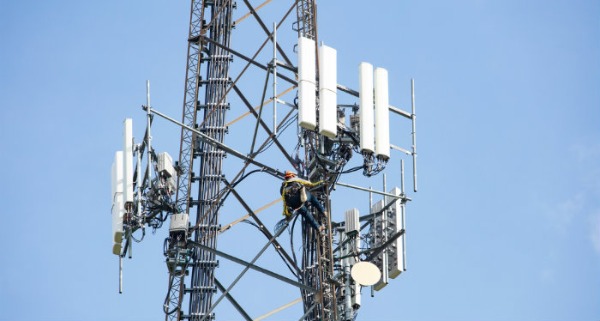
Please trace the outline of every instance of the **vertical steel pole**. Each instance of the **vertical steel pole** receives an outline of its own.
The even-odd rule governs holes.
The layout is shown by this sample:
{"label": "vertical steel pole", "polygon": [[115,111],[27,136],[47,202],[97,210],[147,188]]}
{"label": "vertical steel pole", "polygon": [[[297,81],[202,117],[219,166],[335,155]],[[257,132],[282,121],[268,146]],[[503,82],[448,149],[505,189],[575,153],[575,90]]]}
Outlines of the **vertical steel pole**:
{"label": "vertical steel pole", "polygon": [[119,293],[121,294],[123,293],[122,282],[122,269],[123,271],[122,262],[122,257],[123,256],[119,255]]}
{"label": "vertical steel pole", "polygon": [[404,195],[405,195],[405,191],[404,176],[405,178],[404,169],[404,160],[402,159],[401,158],[400,162],[401,184],[401,194]]}
{"label": "vertical steel pole", "polygon": [[150,83],[148,79],[147,81],[147,135],[147,140],[146,145],[147,143],[147,170],[149,182],[150,182],[151,172],[151,162],[152,164],[151,157],[151,120],[152,114],[151,116],[150,95]]}
{"label": "vertical steel pole", "polygon": [[[344,264],[343,271],[345,278],[345,306],[344,308],[345,320],[352,320],[352,314],[351,291],[351,286],[350,279],[351,275],[350,258],[348,257],[349,249],[348,251],[349,244],[344,245],[344,256],[346,256],[344,260]],[[339,240],[342,240],[341,235]]]}
{"label": "vertical steel pole", "polygon": [[[369,191],[369,213],[371,213],[372,207],[373,206],[372,193],[373,192]],[[374,286],[372,286],[370,287],[371,297],[374,297]],[[373,227],[374,223],[374,217],[373,220],[373,224],[371,225],[371,229],[375,230],[375,234],[376,233],[376,229]],[[369,190],[373,189],[371,188],[373,187],[369,186]]]}
{"label": "vertical steel pole", "polygon": [[[383,283],[387,284],[389,282],[388,277],[388,253],[387,248],[384,248],[382,252],[382,279]],[[387,221],[388,217],[387,214],[387,210],[383,210],[381,214],[382,240],[382,244],[385,244],[387,241],[387,225],[388,227]],[[383,177],[383,189],[385,193],[387,191],[386,180],[386,175],[384,172]],[[383,207],[387,206],[386,205],[387,197],[384,196],[384,200]]]}
{"label": "vertical steel pole", "polygon": [[[402,247],[403,267],[403,271],[406,271],[406,232],[401,236],[402,238]],[[405,224],[405,218],[406,208],[405,203],[403,200],[401,203],[401,215],[402,215],[401,219],[402,229],[406,231]]]}
{"label": "vertical steel pole", "polygon": [[141,219],[142,224],[142,226],[144,221],[142,208],[141,203],[141,198],[142,194],[141,194],[143,187],[141,186],[143,183],[143,179],[141,175],[142,161],[141,144],[135,146],[135,148],[137,156],[137,160],[136,169],[137,173],[136,178],[136,182],[135,182],[137,190],[137,213],[136,213],[139,219]]}
{"label": "vertical steel pole", "polygon": [[411,98],[412,112],[411,116],[412,122],[412,148],[413,170],[413,180],[414,192],[417,192],[417,159],[416,161],[417,156],[416,135],[416,121],[415,104],[414,83],[414,79],[411,79]]}
{"label": "vertical steel pole", "polygon": [[273,67],[272,65],[273,71],[273,135],[276,136],[277,134],[277,26],[276,22],[273,22]]}
{"label": "vertical steel pole", "polygon": [[128,241],[128,247],[127,251],[129,256],[128,256],[130,260],[132,257],[132,242],[133,244],[132,237],[132,227],[130,226],[127,233]]}
{"label": "vertical steel pole", "polygon": [[[406,271],[406,233],[405,233],[401,236],[402,240],[402,253],[403,271]],[[402,199],[400,208],[401,210],[401,229],[406,230],[405,227],[405,211],[406,213],[405,201],[406,200]],[[401,160],[401,194],[404,198],[405,197],[404,174],[404,162],[405,161]],[[401,249],[397,249],[398,251]]]}

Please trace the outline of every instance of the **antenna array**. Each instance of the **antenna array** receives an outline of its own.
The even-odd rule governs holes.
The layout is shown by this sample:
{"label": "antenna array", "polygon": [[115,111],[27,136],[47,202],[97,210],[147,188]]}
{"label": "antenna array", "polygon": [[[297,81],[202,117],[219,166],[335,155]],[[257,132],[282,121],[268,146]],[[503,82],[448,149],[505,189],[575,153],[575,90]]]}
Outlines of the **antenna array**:
{"label": "antenna array", "polygon": [[[225,301],[245,320],[259,320],[288,308],[298,301],[303,303],[301,320],[354,320],[362,303],[361,288],[371,286],[372,292],[383,288],[406,269],[405,232],[406,203],[411,200],[404,191],[404,163],[401,159],[400,185],[387,192],[385,168],[398,154],[412,156],[413,189],[416,193],[416,120],[414,100],[414,82],[411,82],[411,113],[390,105],[388,70],[363,62],[357,69],[358,91],[342,86],[337,79],[337,49],[318,44],[315,0],[294,1],[287,7],[267,1],[255,7],[247,0],[242,1],[247,12],[234,21],[237,5],[227,0],[192,0],[182,119],[178,121],[150,106],[149,83],[147,93],[145,134],[142,141],[135,144],[131,119],[124,122],[124,150],[116,153],[112,171],[113,219],[113,253],[119,256],[120,272],[123,258],[131,254],[132,243],[143,239],[146,227],[159,228],[169,219],[169,235],[163,248],[170,281],[163,307],[166,320],[217,320],[218,307]],[[322,217],[311,206],[307,210],[327,228],[321,234],[298,216],[281,220],[271,232],[257,214],[278,202],[273,201],[255,210],[257,199],[264,199],[265,184],[280,185],[286,168],[295,170],[299,176],[322,184],[310,191],[330,214]],[[265,277],[298,288],[301,298],[254,318],[256,307],[247,307],[233,292],[248,271],[258,272]],[[156,153],[151,145],[151,126],[155,115],[182,128],[177,162],[167,153]],[[232,235],[242,221],[257,228],[256,237],[266,243],[253,254],[248,251],[225,250],[224,232]],[[360,216],[358,208],[336,208],[331,199],[332,194],[344,194],[337,187],[359,190],[383,198],[367,208],[368,214]],[[412,122],[412,145],[410,150],[391,144],[390,135],[390,111]],[[367,179],[383,172],[384,183],[381,191],[339,181],[359,170]],[[259,44],[234,48],[231,43],[236,32],[243,34],[251,16],[254,22],[245,35]],[[284,270],[259,266],[257,261],[266,254],[280,258]],[[234,279],[218,273],[225,264],[241,265],[244,269]],[[268,5],[274,7],[268,16],[276,21],[270,31],[259,11]],[[221,209],[226,202],[246,214],[236,218]],[[263,107],[273,101],[272,126],[267,125],[268,110]],[[295,8],[296,20],[290,22],[295,35],[284,30]],[[302,242],[300,259],[296,255],[294,242]],[[267,42],[273,43],[271,58],[265,49]],[[256,80],[263,77],[264,87],[261,92]],[[266,97],[269,81],[274,95]],[[346,99],[356,100],[352,105],[339,103]],[[289,238],[290,247],[279,242],[284,238]],[[297,64],[289,58],[297,54]],[[233,223],[223,224],[224,219],[231,219]],[[361,158],[357,163],[354,154]]]}

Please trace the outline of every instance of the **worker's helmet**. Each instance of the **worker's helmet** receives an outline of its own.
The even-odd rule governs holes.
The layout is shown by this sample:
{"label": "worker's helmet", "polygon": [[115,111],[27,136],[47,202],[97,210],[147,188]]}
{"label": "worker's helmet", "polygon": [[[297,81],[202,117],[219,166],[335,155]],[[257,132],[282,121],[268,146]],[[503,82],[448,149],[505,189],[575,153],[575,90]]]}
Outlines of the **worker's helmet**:
{"label": "worker's helmet", "polygon": [[297,176],[296,175],[295,173],[290,171],[286,171],[285,174],[285,179],[289,179]]}

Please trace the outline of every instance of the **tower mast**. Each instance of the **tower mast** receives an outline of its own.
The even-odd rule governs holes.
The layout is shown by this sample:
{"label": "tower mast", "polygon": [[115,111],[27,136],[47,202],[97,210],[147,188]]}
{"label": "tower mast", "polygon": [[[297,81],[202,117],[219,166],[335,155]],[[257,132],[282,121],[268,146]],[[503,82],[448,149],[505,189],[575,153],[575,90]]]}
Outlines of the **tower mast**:
{"label": "tower mast", "polygon": [[[196,128],[208,136],[223,144],[225,133],[225,114],[228,107],[226,92],[230,82],[229,73],[230,55],[224,48],[229,48],[232,23],[233,2],[228,0],[191,0],[187,61],[184,94],[182,123],[192,128]],[[184,215],[190,215],[195,207],[195,220],[190,220],[191,226],[190,232],[193,241],[212,249],[217,247],[219,199],[218,194],[221,190],[222,182],[222,163],[225,152],[196,138],[192,131],[182,127],[179,159],[180,173],[178,180],[177,204]],[[168,297],[165,306],[166,320],[200,320],[206,316],[212,304],[212,296],[216,289],[214,274],[217,263],[214,253],[196,247],[186,252],[185,264],[182,268],[183,274],[174,276],[171,272]],[[185,238],[178,240],[171,230],[169,249],[174,256],[186,249]],[[181,306],[186,295],[189,297],[189,315],[183,315]],[[191,269],[190,285],[186,288],[184,279],[188,264]],[[201,73],[204,64],[205,76]],[[194,191],[197,197],[194,201]],[[174,306],[169,310],[168,305]]]}
{"label": "tower mast", "polygon": [[[183,107],[181,123],[146,104],[147,130],[143,143],[132,148],[131,121],[126,121],[125,152],[117,153],[113,170],[113,253],[122,258],[131,251],[132,233],[147,226],[157,229],[170,218],[169,235],[163,246],[169,275],[167,295],[163,305],[166,321],[194,320],[213,321],[222,310],[216,306],[226,299],[244,320],[260,320],[302,301],[300,320],[346,321],[354,319],[361,304],[361,286],[373,286],[372,291],[381,289],[405,269],[404,234],[405,203],[410,200],[404,192],[404,170],[401,162],[402,189],[388,192],[384,177],[383,192],[340,182],[339,177],[361,170],[366,178],[384,172],[392,148],[413,157],[414,189],[416,193],[416,145],[414,95],[411,114],[389,105],[387,70],[361,62],[359,69],[359,92],[337,83],[337,50],[318,43],[316,0],[275,1],[267,14],[281,14],[270,31],[257,11],[272,2],[267,0],[255,7],[247,0],[241,0],[249,12],[232,21],[236,3],[232,0],[191,0]],[[312,182],[320,182],[310,192],[326,210],[323,216],[312,196],[309,203],[305,198],[289,217],[282,219],[271,230],[272,215],[264,225],[257,213],[279,202],[279,198],[261,207],[256,205],[280,186],[267,185],[265,177],[279,184],[285,175],[283,170],[295,168],[299,176]],[[256,313],[257,307],[236,299],[233,289],[249,270],[296,288],[302,296],[257,318],[249,315]],[[150,147],[150,125],[154,114],[181,127],[179,157],[174,167],[171,157],[166,153],[156,155]],[[345,217],[336,222],[332,221],[333,211],[330,196],[337,185],[382,195],[384,199],[372,206],[370,201],[366,215],[360,216],[357,208],[336,208],[335,219],[345,210]],[[239,223],[248,223],[260,232],[258,238],[268,242],[250,259],[246,258],[257,243],[249,241],[243,247],[222,238],[218,249],[218,237]],[[412,121],[413,151],[389,144],[389,111]],[[282,266],[261,267],[257,262],[263,254],[278,254]],[[236,278],[227,272],[216,275],[218,265],[230,272],[225,262],[244,266]],[[139,157],[132,184],[126,184],[123,177],[130,178],[131,173],[122,169],[132,165],[131,157],[135,153]],[[231,34],[234,27],[238,29],[243,45],[242,50],[231,47]],[[266,125],[263,107],[273,101],[273,126]],[[226,120],[230,100],[235,107],[230,113],[239,114],[245,107],[249,110],[237,118]],[[229,196],[237,201],[230,210],[220,213],[221,206]],[[141,177],[141,164],[145,146],[148,154],[146,176]],[[293,20],[296,11],[296,20],[291,23],[294,33],[279,32],[286,21]],[[354,154],[363,157],[360,165],[345,169]],[[249,16],[257,23],[244,31],[239,24]],[[262,34],[265,40],[254,48],[245,42]],[[338,92],[344,95],[342,99],[358,99],[360,104],[338,103]],[[297,49],[297,63],[293,62],[283,48]],[[270,40],[273,44],[272,61],[263,50]],[[287,230],[291,246],[282,246],[280,237]],[[309,213],[327,228],[308,224]],[[135,190],[138,195],[130,200],[120,195]],[[224,144],[229,127],[239,121],[238,125]],[[266,96],[269,81],[273,81],[273,97]],[[289,85],[288,89],[278,92],[278,80]],[[300,257],[295,252],[299,238],[302,242]],[[293,234],[300,219],[301,237]],[[273,289],[272,296],[282,299],[293,293],[278,297],[280,293]],[[262,93],[257,80],[265,76]],[[285,130],[297,123],[295,134]],[[223,162],[227,155],[231,160],[224,169]],[[246,289],[236,294],[251,296]],[[232,64],[234,58],[246,65]],[[230,176],[235,165],[240,171]],[[293,154],[286,150],[296,144]],[[352,112],[347,123],[347,110]],[[359,267],[355,275],[353,266]]]}

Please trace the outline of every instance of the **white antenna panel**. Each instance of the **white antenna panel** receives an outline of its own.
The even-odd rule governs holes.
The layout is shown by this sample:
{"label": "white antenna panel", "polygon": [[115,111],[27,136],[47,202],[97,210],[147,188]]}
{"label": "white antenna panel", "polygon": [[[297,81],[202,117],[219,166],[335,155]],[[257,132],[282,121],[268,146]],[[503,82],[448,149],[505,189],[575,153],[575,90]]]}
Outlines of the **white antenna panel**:
{"label": "white antenna panel", "polygon": [[388,79],[388,73],[386,69],[380,68],[376,68],[374,74],[375,104],[375,151],[377,156],[387,160],[390,156],[389,119],[389,102]]}
{"label": "white antenna panel", "polygon": [[[385,233],[386,235],[385,225],[387,213],[386,211],[382,211],[385,205],[384,200],[381,200],[372,205],[371,210],[372,213],[377,213],[381,212],[380,215],[376,216],[374,220],[374,225],[371,227],[374,232],[372,242],[372,246],[377,246],[382,245],[385,241]],[[381,278],[377,283],[372,286],[374,290],[378,291],[385,287],[388,283],[388,256],[387,251],[383,250],[379,255],[374,258],[372,262],[380,269],[381,273]]]}
{"label": "white antenna panel", "polygon": [[301,36],[298,40],[298,122],[301,127],[310,130],[314,130],[316,127],[316,63],[315,50],[316,48],[315,41]]}
{"label": "white antenna panel", "polygon": [[314,40],[304,37],[299,37],[298,42],[298,54],[299,58],[298,63],[298,75],[299,81],[308,81],[316,83],[316,64],[315,51],[316,45]]}
{"label": "white antenna panel", "polygon": [[298,93],[299,97],[298,106],[298,121],[300,126],[306,129],[310,130],[314,130],[316,127],[316,84],[306,81],[300,81],[298,84]]}
{"label": "white antenna panel", "polygon": [[123,233],[123,218],[124,214],[123,195],[123,152],[121,151],[116,152],[111,172],[111,184],[112,206],[111,212],[112,218],[112,236],[114,244],[113,247],[113,254],[120,255],[121,245]]}
{"label": "white antenna panel", "polygon": [[360,147],[361,151],[374,152],[374,135],[373,94],[373,66],[370,64],[362,61],[359,65],[359,109],[360,131]]}
{"label": "white antenna panel", "polygon": [[337,96],[334,92],[324,89],[320,90],[319,119],[319,133],[332,139],[334,139],[337,135]]}
{"label": "white antenna panel", "polygon": [[320,96],[319,105],[319,133],[330,138],[335,138],[337,134],[337,53],[336,49],[323,45],[319,47],[319,92]]}
{"label": "white antenna panel", "polygon": [[[390,244],[388,252],[388,269],[390,278],[395,278],[403,272],[405,267],[403,252],[404,254],[404,234]],[[388,212],[388,237],[390,237],[404,228],[403,224],[402,215],[403,214],[401,202],[398,198],[391,206]],[[401,191],[397,186],[388,193],[395,195],[400,195]],[[386,197],[386,204],[392,201],[392,197]]]}
{"label": "white antenna panel", "polygon": [[115,154],[115,158],[112,165],[111,174],[111,194],[113,198],[113,204],[117,194],[122,194],[123,190],[123,181],[122,183],[123,175],[123,168],[122,164],[123,160],[123,152],[118,150]]}
{"label": "white antenna panel", "polygon": [[347,210],[345,213],[345,231],[346,233],[353,232],[360,232],[360,228],[359,213],[358,209],[354,208],[353,209]]}
{"label": "white antenna panel", "polygon": [[132,123],[132,119],[128,118],[124,122],[124,130],[123,134],[124,140],[123,163],[123,182],[124,204],[133,203],[133,144]]}
{"label": "white antenna panel", "polygon": [[[346,243],[343,250],[343,255],[347,257],[342,262],[344,269],[349,268],[351,269],[350,273],[354,282],[351,283],[347,291],[350,291],[351,301],[352,306],[356,309],[361,306],[361,296],[360,291],[362,282],[370,282],[364,279],[376,277],[367,272],[361,271],[359,266],[358,274],[352,274],[354,270],[354,266],[358,263],[358,255],[356,255],[360,249],[360,239],[359,235],[360,229],[359,209],[353,208],[345,212],[345,230],[346,236],[344,243]],[[374,283],[380,278],[377,275],[377,279]]]}
{"label": "white antenna panel", "polygon": [[351,295],[351,300],[352,306],[356,309],[358,309],[361,305],[361,287],[362,285],[358,282],[355,281],[350,287],[352,292]]}
{"label": "white antenna panel", "polygon": [[175,176],[175,170],[174,170],[172,157],[166,152],[161,152],[163,153],[158,154],[158,159],[157,164],[158,172],[166,176],[167,177],[171,177]]}

